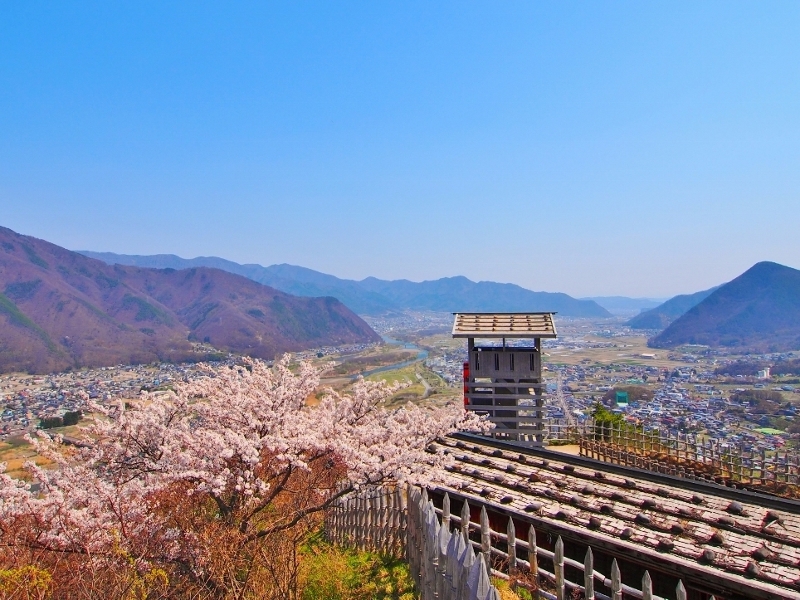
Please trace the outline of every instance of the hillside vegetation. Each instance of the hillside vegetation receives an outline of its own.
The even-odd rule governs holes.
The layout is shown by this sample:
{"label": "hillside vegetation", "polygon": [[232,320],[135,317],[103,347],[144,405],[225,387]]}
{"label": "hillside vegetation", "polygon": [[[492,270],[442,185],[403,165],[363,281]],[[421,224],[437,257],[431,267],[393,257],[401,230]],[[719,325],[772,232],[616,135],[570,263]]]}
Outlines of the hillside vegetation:
{"label": "hillside vegetation", "polygon": [[160,361],[198,360],[210,355],[196,352],[193,343],[203,343],[221,351],[239,353],[270,360],[283,352],[323,346],[380,341],[379,337],[367,324],[335,298],[295,297],[225,271],[203,267],[184,270],[112,266],[40,240],[0,227],[0,372],[21,371],[40,373],[75,368]]}

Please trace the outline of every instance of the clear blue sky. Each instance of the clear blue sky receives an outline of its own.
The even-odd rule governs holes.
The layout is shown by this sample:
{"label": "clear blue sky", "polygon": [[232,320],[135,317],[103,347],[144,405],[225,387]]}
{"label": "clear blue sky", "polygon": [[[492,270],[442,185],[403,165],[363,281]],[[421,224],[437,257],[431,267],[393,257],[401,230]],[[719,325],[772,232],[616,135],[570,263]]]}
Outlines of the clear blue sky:
{"label": "clear blue sky", "polygon": [[703,289],[732,278],[761,259],[800,267],[800,2],[500,2],[66,3],[0,1],[0,225],[72,248],[142,254],[215,255],[242,262],[298,264],[344,277],[429,279],[458,274],[580,296],[612,294],[662,296]]}

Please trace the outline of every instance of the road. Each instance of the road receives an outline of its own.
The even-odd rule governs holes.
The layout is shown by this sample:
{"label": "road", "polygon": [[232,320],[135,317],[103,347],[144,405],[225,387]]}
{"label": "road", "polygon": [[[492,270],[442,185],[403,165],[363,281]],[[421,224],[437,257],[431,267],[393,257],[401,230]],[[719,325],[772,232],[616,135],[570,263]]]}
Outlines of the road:
{"label": "road", "polygon": [[423,378],[421,374],[417,372],[416,375],[417,379],[421,382],[425,389],[424,393],[422,397],[423,399],[429,397],[432,389],[429,383]]}

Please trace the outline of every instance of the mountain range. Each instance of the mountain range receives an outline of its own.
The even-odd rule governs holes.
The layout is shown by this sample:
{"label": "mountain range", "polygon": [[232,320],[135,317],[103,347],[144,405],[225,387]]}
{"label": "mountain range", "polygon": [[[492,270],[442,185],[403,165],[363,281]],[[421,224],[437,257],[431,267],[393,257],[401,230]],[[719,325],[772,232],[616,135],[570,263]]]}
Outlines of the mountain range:
{"label": "mountain range", "polygon": [[650,310],[644,311],[629,320],[626,324],[632,328],[637,329],[655,329],[662,330],[678,318],[709,296],[721,286],[717,286],[713,288],[691,294],[679,295],[672,298]]}
{"label": "mountain range", "polygon": [[588,297],[582,299],[594,301],[614,315],[624,317],[638,314],[661,305],[667,299],[638,298],[634,298],[622,296],[601,296],[597,297]]}
{"label": "mountain range", "polygon": [[380,341],[380,337],[360,318],[334,297],[297,297],[217,268],[201,267],[182,270],[111,265],[0,226],[0,372],[23,370],[38,373],[79,367],[204,358],[195,342],[210,344],[213,348],[272,360],[279,353],[330,345]]}
{"label": "mountain range", "polygon": [[699,344],[713,346],[721,346],[744,351],[775,352],[800,349],[800,271],[774,262],[760,262],[735,279],[717,288],[650,340],[650,345],[659,348],[673,347],[684,344]]}
{"label": "mountain range", "polygon": [[611,313],[593,300],[580,300],[563,293],[535,292],[513,284],[489,282],[474,282],[463,276],[447,277],[431,281],[415,282],[404,280],[388,281],[370,277],[360,281],[342,279],[306,268],[285,264],[264,267],[256,264],[240,264],[217,257],[204,257],[184,259],[174,255],[124,255],[104,252],[78,251],[86,256],[101,260],[109,264],[129,265],[152,268],[168,268],[182,269],[201,266],[218,268],[241,275],[284,292],[301,296],[334,296],[356,313],[370,316],[405,310],[422,310],[448,312],[518,312],[553,311],[562,316],[579,317],[612,317]]}

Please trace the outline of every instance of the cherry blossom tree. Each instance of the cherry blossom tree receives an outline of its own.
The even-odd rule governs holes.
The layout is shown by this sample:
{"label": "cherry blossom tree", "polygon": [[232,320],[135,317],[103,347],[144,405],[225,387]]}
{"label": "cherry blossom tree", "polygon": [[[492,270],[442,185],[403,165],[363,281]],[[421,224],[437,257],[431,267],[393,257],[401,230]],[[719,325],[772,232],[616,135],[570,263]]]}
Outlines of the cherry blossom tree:
{"label": "cherry blossom tree", "polygon": [[452,457],[429,450],[430,441],[457,430],[485,430],[489,424],[455,404],[435,409],[410,405],[392,409],[385,404],[396,389],[383,383],[359,380],[348,394],[327,390],[320,393],[315,407],[306,402],[317,392],[320,373],[307,363],[292,368],[286,356],[273,366],[248,358],[237,367],[206,368],[206,376],[195,382],[181,384],[168,396],[145,395],[132,406],[92,407],[98,416],[84,428],[86,444],[68,446],[43,434],[32,442],[52,466],[27,465],[35,486],[0,473],[0,534],[8,563],[10,552],[28,551],[26,560],[52,572],[68,556],[70,577],[82,571],[96,578],[98,570],[126,574],[112,585],[130,590],[157,590],[160,583],[169,583],[170,594],[217,597],[291,597],[295,590],[291,573],[296,571],[296,545],[320,522],[321,514],[336,498],[362,486],[390,482],[411,482],[423,485],[448,478],[445,470]]}

